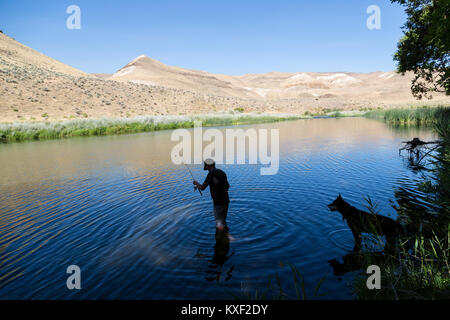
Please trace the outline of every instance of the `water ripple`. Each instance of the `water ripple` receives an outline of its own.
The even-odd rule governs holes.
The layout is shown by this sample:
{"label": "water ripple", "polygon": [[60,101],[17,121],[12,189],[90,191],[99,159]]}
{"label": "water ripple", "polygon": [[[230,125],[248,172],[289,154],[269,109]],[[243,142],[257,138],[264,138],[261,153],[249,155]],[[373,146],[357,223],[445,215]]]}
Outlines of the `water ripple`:
{"label": "water ripple", "polygon": [[[185,167],[169,164],[167,159],[170,149],[170,132],[93,139],[26,144],[20,150],[4,146],[0,151],[1,159],[9,159],[3,167],[5,178],[0,186],[0,299],[51,299],[104,298],[109,299],[232,298],[230,292],[239,293],[243,283],[255,288],[267,285],[268,277],[278,272],[281,279],[289,281],[289,268],[279,269],[283,263],[296,264],[311,286],[331,270],[325,261],[346,253],[353,245],[352,235],[339,213],[329,211],[327,205],[340,193],[353,205],[363,209],[368,194],[377,203],[382,214],[395,214],[390,205],[396,200],[394,193],[414,195],[418,204],[428,206],[425,194],[417,190],[418,177],[409,171],[398,157],[398,142],[417,134],[409,131],[396,132],[364,119],[324,119],[314,123],[305,121],[279,124],[281,144],[280,167],[277,176],[260,176],[260,165],[223,165],[231,184],[230,193],[231,202],[227,220],[232,240],[225,240],[216,234],[212,205],[208,189],[201,195],[193,190],[191,178]],[[72,264],[80,265],[83,277],[83,289],[77,294],[65,289],[66,267]],[[348,290],[339,283],[333,282],[326,287],[330,297],[350,297]],[[40,158],[56,157],[58,162],[39,163],[40,170],[24,152]],[[200,182],[206,175],[200,165],[191,165],[192,173]],[[382,141],[376,142],[367,130],[377,131]],[[158,152],[151,148],[143,149],[143,140],[150,146],[158,145]],[[12,172],[21,172],[27,179],[13,178]],[[95,161],[78,155],[95,154]],[[364,126],[356,125],[354,121],[364,121]],[[329,137],[330,124],[335,135]]]}

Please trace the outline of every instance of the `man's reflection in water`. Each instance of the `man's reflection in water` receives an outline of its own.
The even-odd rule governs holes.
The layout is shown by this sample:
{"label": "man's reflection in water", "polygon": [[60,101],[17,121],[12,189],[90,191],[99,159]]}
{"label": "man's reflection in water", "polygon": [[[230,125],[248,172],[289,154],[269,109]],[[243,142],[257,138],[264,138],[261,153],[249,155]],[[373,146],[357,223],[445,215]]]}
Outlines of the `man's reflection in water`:
{"label": "man's reflection in water", "polygon": [[[234,250],[229,256],[228,254],[230,247],[230,236],[228,227],[223,228],[216,228],[215,238],[216,242],[214,249],[214,254],[212,258],[208,267],[206,280],[211,281],[219,281],[223,270],[223,264],[231,258],[234,253]],[[231,278],[234,265],[231,266],[224,276],[225,276],[225,281],[227,281]]]}

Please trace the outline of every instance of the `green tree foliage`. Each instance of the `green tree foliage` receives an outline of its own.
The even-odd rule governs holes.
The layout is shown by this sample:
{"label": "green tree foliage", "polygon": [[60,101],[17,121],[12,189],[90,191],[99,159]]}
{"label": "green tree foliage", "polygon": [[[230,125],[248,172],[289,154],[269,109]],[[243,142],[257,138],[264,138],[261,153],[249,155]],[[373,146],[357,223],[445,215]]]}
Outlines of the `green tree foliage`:
{"label": "green tree foliage", "polygon": [[403,27],[404,35],[398,43],[398,49],[394,56],[394,60],[398,62],[398,71],[404,73],[407,71],[413,71],[415,75],[411,88],[413,95],[419,99],[423,97],[431,98],[433,92],[445,92],[450,95],[450,23],[448,19],[450,16],[450,0],[391,0],[391,2],[400,4],[406,7],[407,20]]}

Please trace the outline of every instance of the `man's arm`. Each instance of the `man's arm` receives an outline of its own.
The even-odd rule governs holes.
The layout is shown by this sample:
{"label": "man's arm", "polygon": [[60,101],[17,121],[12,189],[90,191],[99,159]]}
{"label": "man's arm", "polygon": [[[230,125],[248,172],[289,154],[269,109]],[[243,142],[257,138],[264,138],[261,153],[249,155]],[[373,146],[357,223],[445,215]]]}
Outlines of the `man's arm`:
{"label": "man's arm", "polygon": [[197,186],[200,191],[202,191],[208,187],[210,180],[210,174],[209,172],[203,184],[200,184],[198,181],[194,180],[193,183],[196,187]]}

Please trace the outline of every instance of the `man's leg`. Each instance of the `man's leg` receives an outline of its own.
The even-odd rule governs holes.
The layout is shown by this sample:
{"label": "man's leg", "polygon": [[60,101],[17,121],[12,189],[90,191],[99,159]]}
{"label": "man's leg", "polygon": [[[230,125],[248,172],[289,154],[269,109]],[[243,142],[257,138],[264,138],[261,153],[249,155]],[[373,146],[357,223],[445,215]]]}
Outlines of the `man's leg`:
{"label": "man's leg", "polygon": [[214,208],[214,213],[216,222],[216,226],[217,228],[223,230],[221,229],[227,228],[226,221],[227,213],[228,209],[228,205],[215,205]]}

